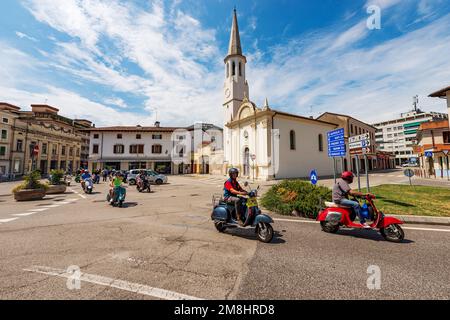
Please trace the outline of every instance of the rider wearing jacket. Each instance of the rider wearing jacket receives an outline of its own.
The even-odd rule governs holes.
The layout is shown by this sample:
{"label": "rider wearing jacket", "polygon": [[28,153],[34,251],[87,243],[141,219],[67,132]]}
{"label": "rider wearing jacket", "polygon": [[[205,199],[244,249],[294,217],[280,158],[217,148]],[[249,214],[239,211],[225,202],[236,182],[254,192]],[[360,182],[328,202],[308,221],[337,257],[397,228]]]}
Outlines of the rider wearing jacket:
{"label": "rider wearing jacket", "polygon": [[239,174],[239,170],[235,168],[231,168],[229,171],[229,178],[224,184],[224,201],[235,204],[235,210],[237,218],[239,224],[243,224],[241,211],[242,207],[242,198],[238,197],[240,195],[248,195],[248,192],[243,189],[238,182],[237,178]]}
{"label": "rider wearing jacket", "polygon": [[332,194],[333,202],[339,205],[351,207],[354,209],[361,223],[365,227],[370,227],[365,221],[365,219],[361,216],[360,211],[361,213],[361,208],[359,202],[350,200],[349,201],[348,196],[361,197],[371,194],[365,194],[351,189],[350,185],[353,181],[354,176],[352,172],[347,171],[342,173],[341,178],[337,180],[336,184],[333,187]]}

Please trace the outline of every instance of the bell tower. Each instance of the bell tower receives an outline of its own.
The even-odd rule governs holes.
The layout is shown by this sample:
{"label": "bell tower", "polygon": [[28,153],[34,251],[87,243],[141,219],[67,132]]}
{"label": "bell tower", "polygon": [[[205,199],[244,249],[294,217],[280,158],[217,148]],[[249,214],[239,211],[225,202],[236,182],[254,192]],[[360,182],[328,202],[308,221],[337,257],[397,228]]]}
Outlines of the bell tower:
{"label": "bell tower", "polygon": [[226,124],[237,118],[237,113],[244,99],[245,98],[249,99],[249,91],[248,84],[246,80],[246,57],[242,54],[242,50],[238,25],[236,8],[234,11],[230,39],[228,53],[224,60],[225,66],[224,100],[223,106],[224,108],[224,124]]}

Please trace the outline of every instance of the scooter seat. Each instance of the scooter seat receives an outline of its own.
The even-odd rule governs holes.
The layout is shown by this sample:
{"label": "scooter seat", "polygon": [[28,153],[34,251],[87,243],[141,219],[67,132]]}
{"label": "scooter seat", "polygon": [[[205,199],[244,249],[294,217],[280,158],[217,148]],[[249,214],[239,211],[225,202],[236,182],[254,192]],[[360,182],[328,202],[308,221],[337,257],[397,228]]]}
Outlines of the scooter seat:
{"label": "scooter seat", "polygon": [[329,208],[351,208],[348,206],[340,205],[333,202],[325,202],[325,206]]}

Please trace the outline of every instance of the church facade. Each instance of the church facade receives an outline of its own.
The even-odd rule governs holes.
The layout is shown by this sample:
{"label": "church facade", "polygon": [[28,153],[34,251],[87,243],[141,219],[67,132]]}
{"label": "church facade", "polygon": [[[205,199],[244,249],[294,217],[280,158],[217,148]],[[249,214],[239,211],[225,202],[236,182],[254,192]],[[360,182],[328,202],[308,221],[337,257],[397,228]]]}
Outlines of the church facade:
{"label": "church facade", "polygon": [[319,176],[328,176],[333,174],[333,160],[328,157],[327,132],[338,128],[336,124],[275,110],[270,107],[267,98],[263,107],[259,107],[250,100],[249,85],[246,79],[246,67],[247,61],[242,51],[236,10],[234,12],[228,53],[224,61],[225,66],[224,101],[223,105],[224,117],[223,143],[224,147],[224,162],[226,167],[236,167],[240,169],[242,177],[253,178],[265,180],[308,177],[312,169],[317,170]]}

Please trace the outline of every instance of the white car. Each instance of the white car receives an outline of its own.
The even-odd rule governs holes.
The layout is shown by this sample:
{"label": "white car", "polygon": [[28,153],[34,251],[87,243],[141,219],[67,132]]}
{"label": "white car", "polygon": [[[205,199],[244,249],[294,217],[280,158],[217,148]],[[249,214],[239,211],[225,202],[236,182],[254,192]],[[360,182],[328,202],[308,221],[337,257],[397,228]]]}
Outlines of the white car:
{"label": "white car", "polygon": [[[146,171],[148,179],[149,179],[150,183],[160,185],[165,184],[169,181],[168,180],[167,176],[158,173],[152,170],[147,169]],[[141,170],[137,169],[133,170],[130,170],[128,175],[127,178],[129,185],[135,185],[136,183],[137,176],[138,176]]]}

